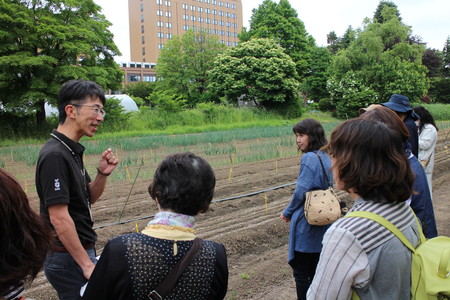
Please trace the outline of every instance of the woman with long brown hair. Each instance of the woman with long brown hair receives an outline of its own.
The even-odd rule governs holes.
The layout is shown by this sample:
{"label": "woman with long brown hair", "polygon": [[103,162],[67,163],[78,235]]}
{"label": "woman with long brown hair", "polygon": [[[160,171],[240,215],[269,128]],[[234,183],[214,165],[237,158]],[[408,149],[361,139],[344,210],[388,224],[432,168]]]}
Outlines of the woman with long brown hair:
{"label": "woman with long brown hair", "polygon": [[0,299],[4,299],[11,300],[20,298],[24,290],[24,284],[33,280],[41,269],[46,255],[49,248],[49,231],[37,213],[31,209],[27,196],[17,181],[8,173],[0,168]]}

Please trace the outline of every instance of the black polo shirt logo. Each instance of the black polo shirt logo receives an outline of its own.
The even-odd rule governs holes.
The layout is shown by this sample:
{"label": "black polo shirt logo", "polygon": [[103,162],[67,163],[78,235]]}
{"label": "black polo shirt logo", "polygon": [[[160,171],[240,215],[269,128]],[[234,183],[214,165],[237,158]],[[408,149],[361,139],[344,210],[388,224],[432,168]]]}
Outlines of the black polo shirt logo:
{"label": "black polo shirt logo", "polygon": [[59,179],[54,179],[54,183],[55,189],[53,190],[58,191],[59,191],[61,187],[60,188],[60,184]]}

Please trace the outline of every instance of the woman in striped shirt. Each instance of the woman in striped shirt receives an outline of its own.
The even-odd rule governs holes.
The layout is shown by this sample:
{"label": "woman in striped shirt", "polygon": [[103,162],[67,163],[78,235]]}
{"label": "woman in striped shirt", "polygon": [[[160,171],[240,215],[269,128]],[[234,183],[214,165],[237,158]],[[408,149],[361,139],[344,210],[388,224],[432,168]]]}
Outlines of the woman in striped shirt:
{"label": "woman in striped shirt", "polygon": [[[411,194],[414,177],[403,151],[401,136],[383,123],[367,120],[353,119],[342,123],[332,132],[330,141],[327,146],[332,159],[332,166],[336,188],[348,191],[355,202],[350,211],[367,211],[379,214],[398,227],[414,246],[420,238],[414,215],[406,202]],[[372,220],[354,217],[338,219],[327,231],[323,240],[323,247],[316,273],[308,293],[308,299],[350,299],[354,290],[362,300],[371,299],[410,299],[410,282],[411,252],[391,232]]]}

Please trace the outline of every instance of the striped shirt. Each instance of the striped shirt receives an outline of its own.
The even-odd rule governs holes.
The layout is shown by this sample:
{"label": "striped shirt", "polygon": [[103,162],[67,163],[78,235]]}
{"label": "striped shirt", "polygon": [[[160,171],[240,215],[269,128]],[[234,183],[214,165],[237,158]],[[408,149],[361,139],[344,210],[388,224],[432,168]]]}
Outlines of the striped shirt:
{"label": "striped shirt", "polygon": [[[371,299],[410,299],[410,280],[411,252],[392,233],[381,225],[369,219],[354,217],[340,219],[335,222],[326,233],[323,240],[323,248],[317,268],[316,274],[308,292],[307,299],[350,299],[354,287],[362,300]],[[409,241],[414,245],[418,242],[418,231],[414,216],[409,207],[406,203],[376,203],[358,198],[350,211],[369,211],[380,215],[388,220],[403,232]]]}

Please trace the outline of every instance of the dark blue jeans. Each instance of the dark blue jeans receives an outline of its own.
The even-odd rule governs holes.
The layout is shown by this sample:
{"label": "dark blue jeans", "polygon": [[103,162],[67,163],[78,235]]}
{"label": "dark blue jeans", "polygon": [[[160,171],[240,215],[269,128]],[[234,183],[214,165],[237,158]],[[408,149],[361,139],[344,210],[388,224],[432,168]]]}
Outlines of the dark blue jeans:
{"label": "dark blue jeans", "polygon": [[[49,252],[47,255],[44,265],[45,276],[53,287],[58,292],[58,297],[62,300],[69,300],[80,299],[80,289],[87,281],[82,270],[69,253]],[[93,247],[92,249],[86,250],[92,262],[96,263],[95,250]]]}
{"label": "dark blue jeans", "polygon": [[320,253],[311,253],[297,252],[297,250],[294,254],[294,259],[289,263],[293,269],[293,273],[295,280],[296,284],[297,298],[300,300],[306,300],[307,291],[314,277],[317,265],[320,257]]}

